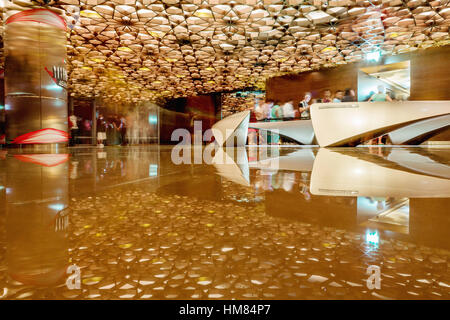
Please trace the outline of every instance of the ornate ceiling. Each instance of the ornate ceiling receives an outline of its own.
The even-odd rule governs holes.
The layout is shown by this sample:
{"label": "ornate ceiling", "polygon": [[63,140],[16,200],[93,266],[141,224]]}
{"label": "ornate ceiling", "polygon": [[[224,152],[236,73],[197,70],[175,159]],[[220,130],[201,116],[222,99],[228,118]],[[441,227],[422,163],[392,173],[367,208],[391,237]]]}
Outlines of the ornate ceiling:
{"label": "ornate ceiling", "polygon": [[[96,96],[111,100],[132,102],[246,88],[263,88],[267,77],[289,72],[301,72],[344,64],[362,59],[367,52],[379,50],[386,55],[449,44],[450,0],[309,0],[241,0],[237,1],[219,0],[140,0],[61,0],[49,3],[47,7],[65,16],[70,28],[68,50],[71,94],[75,96],[90,97]],[[7,3],[4,17],[24,7],[36,6],[38,1],[14,0]]]}

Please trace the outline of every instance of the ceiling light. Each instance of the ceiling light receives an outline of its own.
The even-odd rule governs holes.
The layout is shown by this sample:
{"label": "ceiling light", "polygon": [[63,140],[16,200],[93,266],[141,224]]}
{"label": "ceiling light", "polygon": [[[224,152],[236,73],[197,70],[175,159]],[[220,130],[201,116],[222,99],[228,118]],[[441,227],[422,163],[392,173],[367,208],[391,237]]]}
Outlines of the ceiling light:
{"label": "ceiling light", "polygon": [[94,18],[102,18],[102,16],[95,11],[89,10],[83,10],[81,11],[80,12],[80,16],[90,18],[96,19]]}
{"label": "ceiling light", "polygon": [[381,56],[381,52],[379,50],[375,50],[377,51],[374,51],[366,53],[365,59],[368,61],[374,61],[376,62],[380,60]]}
{"label": "ceiling light", "polygon": [[118,51],[127,52],[133,52],[133,50],[131,48],[127,47],[118,47],[117,51],[118,49]]}

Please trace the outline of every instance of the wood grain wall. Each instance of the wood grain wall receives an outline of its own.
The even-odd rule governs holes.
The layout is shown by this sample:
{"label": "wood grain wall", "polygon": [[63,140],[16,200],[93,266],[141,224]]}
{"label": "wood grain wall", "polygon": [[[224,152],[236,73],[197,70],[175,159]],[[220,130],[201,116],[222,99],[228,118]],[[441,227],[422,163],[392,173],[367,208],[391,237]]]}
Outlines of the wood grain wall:
{"label": "wood grain wall", "polygon": [[306,92],[311,92],[314,98],[321,98],[324,90],[329,89],[334,93],[336,90],[340,89],[353,88],[356,92],[357,86],[357,66],[350,64],[338,68],[326,69],[318,71],[308,72],[296,75],[289,75],[271,78],[266,83],[266,99],[274,101],[284,102],[286,101],[293,100],[295,104],[302,100]]}
{"label": "wood grain wall", "polygon": [[4,81],[4,77],[0,77],[0,123],[0,136],[2,136],[5,132],[6,120],[5,111],[6,113],[5,100]]}
{"label": "wood grain wall", "polygon": [[[303,73],[295,75],[288,75],[270,78],[266,83],[266,99],[281,102],[292,100],[296,103],[301,100],[306,92],[312,92],[314,98],[318,98],[322,97],[323,91],[328,88],[333,92],[339,89],[344,90],[348,88],[354,89],[357,96],[358,72],[359,68],[366,66],[375,65],[372,63],[361,62],[341,66],[335,68]],[[411,72],[411,94],[409,100],[450,100],[450,46],[445,46],[392,56],[385,56],[378,64],[387,64],[410,60]],[[450,128],[429,140],[434,141],[450,141]]]}
{"label": "wood grain wall", "polygon": [[270,78],[266,83],[266,97],[270,100],[283,102],[291,100],[300,101],[304,95],[308,91],[313,93],[313,98],[320,98],[325,89],[329,89],[333,92],[339,89],[344,90],[347,88],[353,88],[357,94],[358,73],[358,69],[365,66],[380,64],[389,64],[407,60],[411,60],[411,93],[410,100],[450,100],[450,46],[446,46],[392,56],[386,56],[378,63],[372,64],[365,62],[355,63],[341,66],[334,68],[308,72],[295,75],[288,75]]}
{"label": "wood grain wall", "polygon": [[450,100],[450,46],[440,48],[425,50],[411,56],[411,95],[410,100]]}

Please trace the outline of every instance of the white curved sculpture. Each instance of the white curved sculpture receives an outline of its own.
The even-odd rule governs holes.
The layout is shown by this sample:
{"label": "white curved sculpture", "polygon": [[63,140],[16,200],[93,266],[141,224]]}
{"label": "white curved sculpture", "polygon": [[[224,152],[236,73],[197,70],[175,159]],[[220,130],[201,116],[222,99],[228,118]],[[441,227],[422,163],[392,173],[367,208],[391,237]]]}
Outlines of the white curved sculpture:
{"label": "white curved sculpture", "polygon": [[[240,148],[227,148],[226,150],[223,148],[219,148],[216,152],[212,161],[212,163],[216,169],[219,175],[234,183],[246,186],[250,186],[249,170],[249,166],[246,149],[244,147]],[[235,155],[234,149],[238,149],[236,158]]]}
{"label": "white curved sculpture", "polygon": [[[245,146],[246,144],[248,132],[248,127],[250,116],[250,111],[244,111],[229,116],[219,121],[212,126],[212,131],[216,142],[221,146],[225,145],[229,147],[238,146]],[[236,136],[236,144],[233,142]]]}
{"label": "white curved sculpture", "polygon": [[394,144],[404,144],[416,139],[427,134],[450,126],[450,114],[447,115],[439,116],[427,119],[420,121],[414,123],[395,130],[388,133],[388,135],[393,145]]}
{"label": "white curved sculpture", "polygon": [[310,190],[312,194],[316,195],[337,196],[343,196],[400,197],[419,198],[446,197],[450,197],[450,179],[447,179],[413,172],[396,168],[393,163],[392,167],[384,166],[377,163],[360,159],[360,158],[335,152],[328,149],[320,149],[315,159],[311,176]]}
{"label": "white curved sculpture", "polygon": [[314,140],[314,131],[313,126],[311,120],[292,120],[290,121],[262,122],[249,123],[249,128],[253,128],[261,130],[271,131],[277,134],[288,137],[297,142],[301,144],[307,145],[311,145]]}
{"label": "white curved sculpture", "polygon": [[313,104],[310,109],[313,126],[317,141],[321,147],[355,145],[387,132],[423,119],[450,114],[450,101],[404,101],[400,102],[360,102]]}
{"label": "white curved sculpture", "polygon": [[401,149],[392,150],[386,159],[401,166],[402,167],[411,171],[427,175],[444,178],[446,179],[450,179],[450,164],[441,163],[437,162],[432,159],[432,155],[428,154],[426,150],[418,149],[421,151],[409,150],[405,149],[401,148]]}

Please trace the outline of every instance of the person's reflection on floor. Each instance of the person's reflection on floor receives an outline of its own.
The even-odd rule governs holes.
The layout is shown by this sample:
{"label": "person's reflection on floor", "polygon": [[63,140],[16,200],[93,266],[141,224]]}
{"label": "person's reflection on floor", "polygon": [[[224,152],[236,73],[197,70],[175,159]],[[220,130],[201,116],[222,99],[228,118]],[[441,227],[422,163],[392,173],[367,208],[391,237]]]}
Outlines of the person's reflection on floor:
{"label": "person's reflection on floor", "polygon": [[120,161],[120,167],[121,175],[122,177],[126,176],[126,166],[125,166],[123,161],[122,160],[118,160]]}
{"label": "person's reflection on floor", "polygon": [[272,191],[274,190],[272,186],[272,179],[273,171],[265,169],[262,169],[261,171],[262,181],[262,185],[264,190],[267,191]]}
{"label": "person's reflection on floor", "polygon": [[388,157],[391,152],[391,150],[387,148],[379,146],[368,146],[369,154],[371,154],[379,156],[385,159]]}
{"label": "person's reflection on floor", "polygon": [[261,170],[256,170],[255,175],[254,188],[255,186],[255,192],[260,192],[258,191],[263,190],[263,181],[261,173]]}
{"label": "person's reflection on floor", "polygon": [[284,172],[283,175],[283,179],[282,188],[287,192],[291,192],[293,188],[295,181],[295,172]]}
{"label": "person's reflection on floor", "polygon": [[310,173],[308,172],[302,172],[301,175],[299,184],[299,188],[300,192],[304,197],[306,201],[310,201],[311,199],[311,195],[309,191],[310,183]]}
{"label": "person's reflection on floor", "polygon": [[69,167],[69,178],[73,180],[78,178],[78,166],[79,162],[77,161],[71,161]]}
{"label": "person's reflection on floor", "polygon": [[85,160],[84,167],[84,173],[87,174],[91,174],[93,171],[92,163],[90,159],[86,161]]}
{"label": "person's reflection on floor", "polygon": [[305,200],[309,201],[311,198],[311,196],[309,192],[309,186],[304,184],[303,182],[300,182],[300,193],[302,193],[305,199]]}
{"label": "person's reflection on floor", "polygon": [[272,175],[272,186],[274,190],[278,189],[282,186],[283,180],[283,173],[281,172],[277,172]]}

